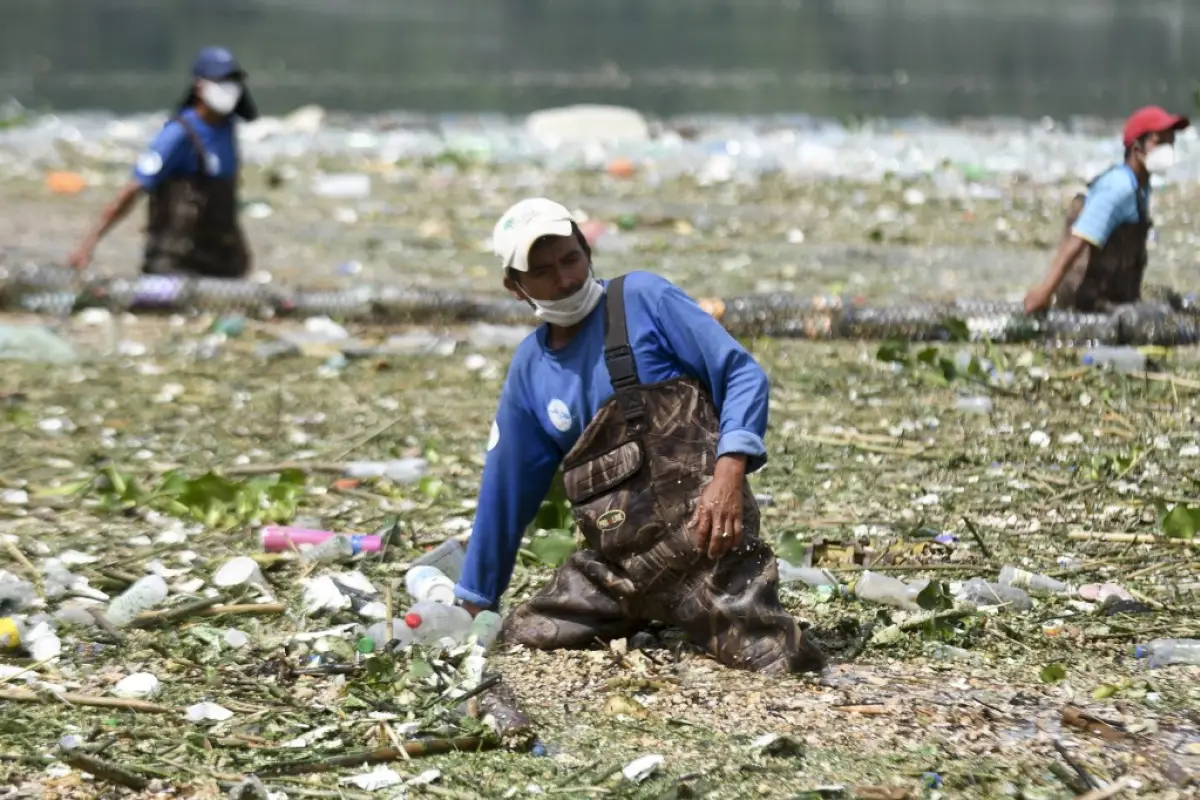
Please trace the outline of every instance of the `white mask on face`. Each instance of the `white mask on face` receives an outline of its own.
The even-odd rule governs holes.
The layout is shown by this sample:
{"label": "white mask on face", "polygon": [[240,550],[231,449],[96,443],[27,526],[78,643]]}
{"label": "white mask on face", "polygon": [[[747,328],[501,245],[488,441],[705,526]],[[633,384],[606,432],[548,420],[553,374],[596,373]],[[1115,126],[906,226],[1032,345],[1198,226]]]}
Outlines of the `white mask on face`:
{"label": "white mask on face", "polygon": [[1174,166],[1175,162],[1175,150],[1173,144],[1159,144],[1147,154],[1144,160],[1146,168],[1150,173],[1159,174],[1164,173]]}
{"label": "white mask on face", "polygon": [[242,88],[238,82],[234,81],[214,82],[202,81],[199,88],[200,98],[208,108],[220,115],[228,115],[233,112],[241,98]]}
{"label": "white mask on face", "polygon": [[603,296],[604,288],[598,279],[590,278],[580,290],[565,298],[554,301],[539,301],[522,292],[535,307],[535,316],[543,322],[562,327],[569,327],[580,322],[596,308]]}

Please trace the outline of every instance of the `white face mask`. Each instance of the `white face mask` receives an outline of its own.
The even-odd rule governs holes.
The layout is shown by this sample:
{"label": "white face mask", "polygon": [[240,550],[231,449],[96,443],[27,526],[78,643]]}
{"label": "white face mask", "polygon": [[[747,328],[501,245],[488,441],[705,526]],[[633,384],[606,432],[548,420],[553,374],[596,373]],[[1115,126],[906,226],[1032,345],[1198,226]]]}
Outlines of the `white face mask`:
{"label": "white face mask", "polygon": [[596,308],[603,296],[604,288],[598,279],[590,278],[580,290],[565,298],[554,301],[539,301],[525,295],[535,307],[535,315],[539,320],[561,327],[569,327],[580,322]]}
{"label": "white face mask", "polygon": [[216,82],[202,81],[199,88],[200,98],[208,108],[218,114],[227,115],[233,112],[241,98],[242,88],[238,82],[234,81]]}
{"label": "white face mask", "polygon": [[1159,144],[1145,156],[1144,162],[1147,169],[1150,173],[1160,174],[1164,173],[1174,166],[1175,162],[1175,150],[1173,144]]}

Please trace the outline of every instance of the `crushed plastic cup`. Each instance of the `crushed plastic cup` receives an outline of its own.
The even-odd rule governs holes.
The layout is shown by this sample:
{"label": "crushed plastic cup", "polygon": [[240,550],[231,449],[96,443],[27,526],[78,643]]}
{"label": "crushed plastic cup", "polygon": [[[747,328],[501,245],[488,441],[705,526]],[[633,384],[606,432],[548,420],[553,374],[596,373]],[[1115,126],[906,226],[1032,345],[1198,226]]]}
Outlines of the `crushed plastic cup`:
{"label": "crushed plastic cup", "polygon": [[129,699],[144,699],[152,697],[160,692],[162,685],[159,679],[151,673],[145,672],[138,672],[127,676],[119,681],[113,688],[113,694],[118,697]]}
{"label": "crushed plastic cup", "polygon": [[248,556],[238,556],[226,562],[214,574],[212,580],[213,585],[219,588],[231,588],[243,586],[251,586],[257,589],[266,597],[272,596],[269,584],[266,581],[257,562]]}

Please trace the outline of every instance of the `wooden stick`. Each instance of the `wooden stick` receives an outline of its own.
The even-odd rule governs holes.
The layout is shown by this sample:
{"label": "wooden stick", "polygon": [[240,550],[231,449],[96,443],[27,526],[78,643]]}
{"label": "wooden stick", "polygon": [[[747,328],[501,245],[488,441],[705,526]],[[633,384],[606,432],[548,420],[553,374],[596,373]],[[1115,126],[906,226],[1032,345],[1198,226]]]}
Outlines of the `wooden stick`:
{"label": "wooden stick", "polygon": [[168,624],[202,612],[221,602],[223,598],[216,597],[212,598],[201,598],[172,608],[149,612],[140,613],[132,622],[132,627],[143,628],[150,627],[160,624]]}
{"label": "wooden stick", "polygon": [[228,467],[222,470],[226,476],[256,476],[272,474],[290,470],[295,470],[307,473],[329,473],[340,474],[345,471],[345,464],[325,462],[283,462],[272,464],[258,464],[235,466]]}
{"label": "wooden stick", "polygon": [[1115,533],[1107,533],[1083,531],[1068,532],[1068,539],[1079,541],[1091,540],[1122,543],[1194,546],[1196,541],[1188,539],[1178,539],[1150,534]]}
{"label": "wooden stick", "polygon": [[409,757],[435,755],[459,751],[473,751],[495,748],[496,742],[490,738],[474,737],[415,741],[405,742],[402,748],[385,748],[309,762],[267,764],[259,771],[260,775],[269,776],[306,774],[328,772],[345,767],[353,767],[367,764],[386,763],[404,759],[405,755]]}
{"label": "wooden stick", "polygon": [[1076,800],[1105,800],[1114,796],[1130,786],[1134,779],[1130,775],[1126,775],[1104,788],[1100,789],[1096,789],[1086,794],[1079,796]]}
{"label": "wooden stick", "polygon": [[246,604],[222,605],[212,607],[200,612],[198,616],[210,617],[231,614],[283,614],[288,607],[282,603],[273,603],[253,604]]}
{"label": "wooden stick", "polygon": [[103,697],[65,693],[50,693],[45,695],[23,690],[0,690],[0,700],[18,702],[47,703],[55,700],[74,705],[123,709],[148,713],[175,713],[176,709],[161,705],[133,699]]}

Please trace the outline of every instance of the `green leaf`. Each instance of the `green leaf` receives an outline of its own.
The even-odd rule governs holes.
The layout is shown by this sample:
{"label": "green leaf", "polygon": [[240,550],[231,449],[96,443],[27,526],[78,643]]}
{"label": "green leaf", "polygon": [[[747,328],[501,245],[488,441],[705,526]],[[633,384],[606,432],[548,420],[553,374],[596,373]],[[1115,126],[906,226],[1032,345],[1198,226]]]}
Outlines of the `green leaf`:
{"label": "green leaf", "polygon": [[1099,700],[1108,698],[1113,696],[1118,692],[1118,687],[1109,684],[1105,684],[1097,688],[1092,694],[1092,698]]}
{"label": "green leaf", "polygon": [[945,329],[950,342],[965,342],[970,340],[970,331],[965,321],[959,318],[952,318],[945,321]]}
{"label": "green leaf", "polygon": [[557,567],[564,563],[576,549],[574,536],[570,531],[562,529],[544,531],[534,536],[528,549],[542,561],[548,565]]}
{"label": "green leaf", "polygon": [[1161,530],[1169,538],[1190,540],[1195,538],[1196,533],[1200,528],[1200,509],[1193,509],[1182,503],[1178,503],[1160,521]]}
{"label": "green leaf", "polygon": [[879,348],[876,355],[877,360],[892,363],[907,364],[910,350],[910,346],[907,340],[896,338],[886,340]]}
{"label": "green leaf", "polygon": [[930,365],[934,364],[938,358],[939,350],[933,347],[926,347],[919,352],[916,359],[919,363]]}
{"label": "green leaf", "polygon": [[959,370],[954,360],[947,358],[942,358],[937,362],[940,369],[944,380],[949,383],[956,379],[959,375]]}
{"label": "green leaf", "polygon": [[53,487],[35,488],[32,492],[32,496],[37,497],[56,497],[69,496],[77,493],[87,488],[91,482],[87,480],[83,480],[63,484],[57,487]]}
{"label": "green leaf", "polygon": [[930,581],[927,585],[918,595],[916,599],[918,606],[925,610],[934,612],[950,609],[953,605],[953,601],[950,595],[947,584],[939,581]]}
{"label": "green leaf", "polygon": [[1065,679],[1067,675],[1066,667],[1060,663],[1053,663],[1044,667],[1039,674],[1040,680],[1044,683],[1056,683]]}

